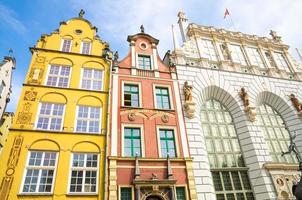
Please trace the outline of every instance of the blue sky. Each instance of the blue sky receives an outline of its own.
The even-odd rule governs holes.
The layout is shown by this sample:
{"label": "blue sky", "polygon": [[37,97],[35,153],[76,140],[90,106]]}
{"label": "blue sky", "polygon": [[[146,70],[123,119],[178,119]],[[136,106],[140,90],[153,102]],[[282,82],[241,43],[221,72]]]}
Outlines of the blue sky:
{"label": "blue sky", "polygon": [[[15,111],[20,94],[22,85],[30,62],[31,56],[28,48],[34,45],[41,34],[50,32],[58,28],[60,21],[67,21],[69,18],[76,17],[80,9],[85,9],[85,18],[92,22],[99,30],[99,34],[103,40],[109,42],[112,50],[119,51],[120,59],[126,55],[128,50],[127,35],[137,33],[141,24],[145,25],[145,31],[160,40],[159,46],[159,50],[161,57],[168,49],[172,49],[171,24],[177,25],[177,13],[181,10],[185,12],[189,22],[229,29],[267,37],[270,29],[276,30],[278,34],[282,36],[284,43],[291,45],[291,52],[294,57],[297,57],[294,50],[297,47],[302,49],[302,40],[301,38],[302,28],[301,24],[302,14],[300,10],[302,6],[301,0],[213,0],[96,0],[24,0],[20,1],[4,0],[0,0],[0,58],[8,54],[8,49],[12,47],[17,63],[17,67],[13,75],[13,95],[6,111]],[[229,19],[223,19],[224,9],[228,8],[235,25],[233,28]]]}

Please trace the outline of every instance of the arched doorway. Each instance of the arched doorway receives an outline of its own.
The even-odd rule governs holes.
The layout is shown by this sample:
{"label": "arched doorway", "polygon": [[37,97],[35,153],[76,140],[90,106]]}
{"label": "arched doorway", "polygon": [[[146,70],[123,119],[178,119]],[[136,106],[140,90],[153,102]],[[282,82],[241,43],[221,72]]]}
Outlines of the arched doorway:
{"label": "arched doorway", "polygon": [[160,197],[155,195],[152,195],[148,197],[147,196],[146,200],[164,200]]}

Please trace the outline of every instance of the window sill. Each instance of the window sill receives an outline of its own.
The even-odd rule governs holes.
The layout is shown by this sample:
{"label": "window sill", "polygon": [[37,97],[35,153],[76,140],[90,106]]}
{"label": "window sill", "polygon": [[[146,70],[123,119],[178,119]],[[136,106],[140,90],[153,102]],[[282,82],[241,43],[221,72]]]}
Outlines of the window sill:
{"label": "window sill", "polygon": [[96,193],[67,193],[66,196],[98,196],[98,194]]}
{"label": "window sill", "polygon": [[52,193],[21,193],[17,194],[17,196],[51,196],[54,194]]}
{"label": "window sill", "polygon": [[138,109],[143,109],[143,107],[139,107],[131,106],[123,106],[125,105],[121,106],[121,108],[125,108]]}

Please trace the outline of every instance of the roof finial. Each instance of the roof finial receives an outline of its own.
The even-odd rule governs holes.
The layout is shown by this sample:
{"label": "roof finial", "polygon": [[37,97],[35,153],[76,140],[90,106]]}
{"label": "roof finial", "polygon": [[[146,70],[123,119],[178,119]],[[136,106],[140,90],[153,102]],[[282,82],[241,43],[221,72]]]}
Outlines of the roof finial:
{"label": "roof finial", "polygon": [[144,33],[144,26],[142,24],[140,27],[141,33]]}
{"label": "roof finial", "polygon": [[85,13],[85,12],[82,8],[79,13],[79,18],[83,18],[83,16]]}
{"label": "roof finial", "polygon": [[13,57],[13,52],[12,48],[9,48],[8,52],[8,56],[11,57]]}
{"label": "roof finial", "polygon": [[276,31],[270,30],[270,34],[273,40],[277,42],[281,42],[281,36],[278,36]]}

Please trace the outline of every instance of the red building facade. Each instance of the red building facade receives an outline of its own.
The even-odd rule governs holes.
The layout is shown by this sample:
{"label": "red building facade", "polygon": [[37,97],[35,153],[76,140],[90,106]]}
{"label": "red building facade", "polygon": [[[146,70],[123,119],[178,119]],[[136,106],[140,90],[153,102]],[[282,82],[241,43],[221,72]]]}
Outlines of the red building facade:
{"label": "red building facade", "polygon": [[111,101],[111,126],[108,150],[108,199],[118,199],[122,200],[135,199],[150,200],[155,199],[172,200],[192,199],[196,199],[195,187],[192,166],[192,161],[189,154],[188,146],[183,114],[180,99],[179,89],[175,67],[165,65],[160,58],[157,51],[158,40],[145,33],[143,27],[141,27],[141,32],[137,34],[129,36],[127,40],[130,44],[130,50],[127,56],[119,62],[115,59],[113,66],[112,81],[111,87],[112,92]]}

